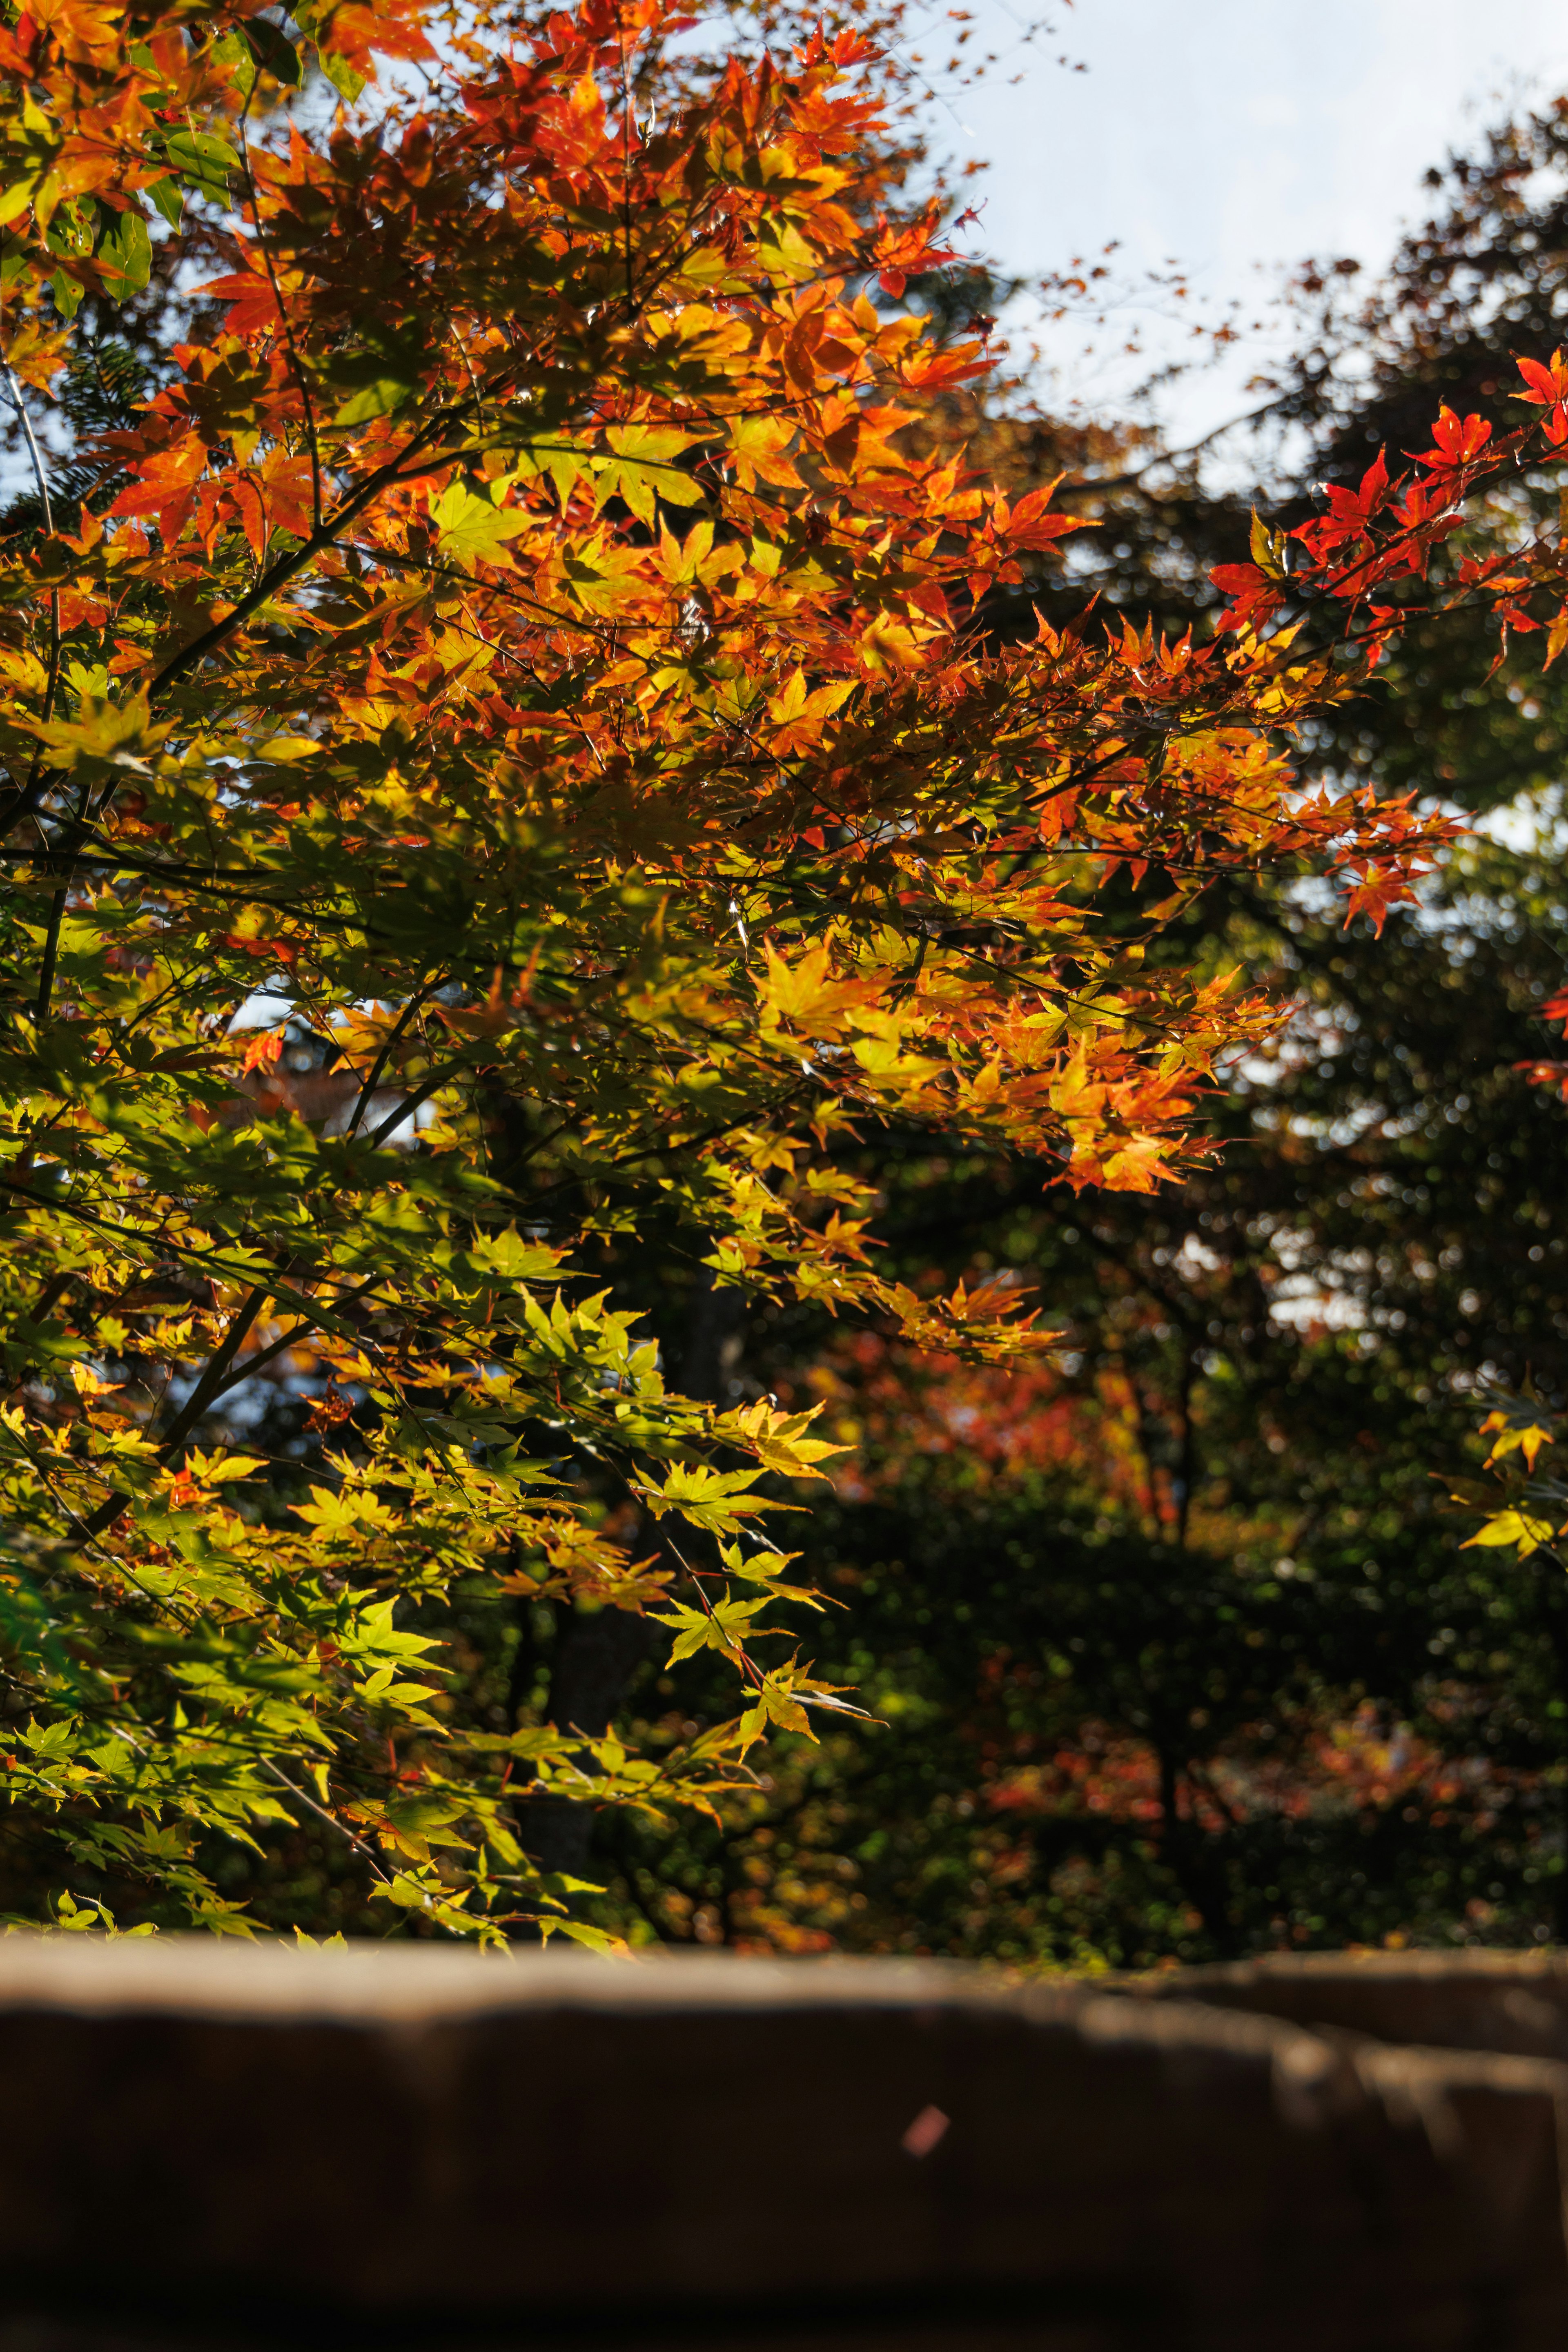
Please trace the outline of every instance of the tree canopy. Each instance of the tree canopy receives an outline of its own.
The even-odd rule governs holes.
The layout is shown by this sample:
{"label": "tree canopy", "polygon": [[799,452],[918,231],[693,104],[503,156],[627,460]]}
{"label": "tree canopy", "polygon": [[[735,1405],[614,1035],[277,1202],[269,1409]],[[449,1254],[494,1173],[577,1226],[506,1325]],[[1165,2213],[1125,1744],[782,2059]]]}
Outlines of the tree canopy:
{"label": "tree canopy", "polygon": [[[65,5],[5,30],[4,352],[37,481],[0,554],[5,903],[4,1739],[17,1915],[288,1923],[289,1893],[230,1897],[214,1857],[322,1829],[364,1895],[436,1929],[604,1937],[576,1911],[570,1819],[721,1808],[754,1785],[756,1747],[857,1706],[800,1649],[825,1595],[773,1530],[837,1451],[811,1402],[731,1396],[701,1370],[726,1306],[874,1326],[883,1343],[980,1367],[1044,1362],[1061,1329],[1010,1277],[911,1283],[876,1228],[899,1139],[1010,1162],[1034,1194],[1148,1197],[1210,1165],[1214,1074],[1278,1036],[1282,998],[1195,922],[1205,894],[1339,886],[1379,926],[1454,834],[1451,813],[1314,768],[1311,753],[1403,641],[1459,610],[1563,643],[1558,551],[1516,508],[1568,438],[1564,362],[1528,358],[1517,430],[1443,410],[1420,457],[1373,464],[1289,532],[1263,520],[1216,570],[1217,626],[1175,630],[1044,605],[1004,626],[1009,598],[1084,520],[1046,483],[1004,487],[935,424],[991,366],[983,333],[950,334],[906,296],[949,262],[939,202],[913,199],[885,47],[850,25],[693,57],[663,0],[516,19],[344,1],[294,16]],[[542,1607],[599,1628],[659,1626],[670,1658],[727,1675],[733,1703],[668,1740],[629,1742],[587,1670],[533,1706],[529,1630]],[[243,1442],[265,1374],[286,1374],[310,1421],[281,1454]],[[694,1335],[679,1374],[643,1293],[655,1276],[690,1300]],[[65,480],[31,420],[58,387],[79,429]]]}

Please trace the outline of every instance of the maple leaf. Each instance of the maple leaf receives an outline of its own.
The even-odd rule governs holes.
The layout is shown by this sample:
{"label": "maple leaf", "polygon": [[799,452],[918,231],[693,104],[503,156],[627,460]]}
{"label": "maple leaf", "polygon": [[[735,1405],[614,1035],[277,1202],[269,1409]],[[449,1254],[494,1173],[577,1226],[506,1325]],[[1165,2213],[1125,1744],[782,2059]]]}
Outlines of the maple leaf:
{"label": "maple leaf", "polygon": [[527,515],[515,509],[498,507],[489,499],[477,496],[460,482],[454,482],[431,502],[429,513],[437,532],[439,551],[444,558],[468,569],[480,561],[493,564],[510,562],[505,544],[527,527]]}
{"label": "maple leaf", "polygon": [[1528,1558],[1551,1541],[1554,1532],[1552,1522],[1536,1514],[1524,1512],[1510,1507],[1492,1516],[1476,1535],[1468,1538],[1461,1549],[1482,1547],[1517,1547],[1521,1558]]}
{"label": "maple leaf", "polygon": [[824,1409],[820,1404],[798,1414],[789,1414],[763,1398],[752,1406],[737,1410],[715,1422],[715,1433],[729,1435],[755,1451],[764,1468],[792,1478],[821,1477],[825,1475],[816,1465],[847,1450],[844,1446],[805,1434]]}
{"label": "maple leaf", "polygon": [[1494,1441],[1488,1457],[1488,1467],[1517,1449],[1523,1453],[1528,1472],[1533,1472],[1537,1455],[1545,1445],[1554,1442],[1554,1433],[1549,1423],[1537,1417],[1530,1406],[1511,1410],[1497,1409],[1480,1425],[1481,1435],[1491,1435]]}
{"label": "maple leaf", "polygon": [[1491,437],[1492,426],[1478,414],[1468,415],[1462,421],[1446,404],[1441,406],[1433,432],[1433,446],[1415,456],[1415,462],[1441,471],[1456,470],[1479,456]]}
{"label": "maple leaf", "polygon": [[1415,893],[1404,877],[1384,868],[1373,867],[1361,879],[1352,878],[1352,887],[1348,894],[1344,927],[1348,928],[1358,913],[1365,913],[1371,920],[1375,933],[1381,934],[1390,908],[1398,904],[1415,903]]}
{"label": "maple leaf", "polygon": [[258,1067],[276,1064],[281,1056],[284,1044],[283,1030],[257,1034],[247,1044],[241,1061],[241,1073],[246,1076]]}
{"label": "maple leaf", "polygon": [[833,975],[828,947],[819,940],[795,966],[786,962],[769,940],[764,941],[765,976],[758,989],[763,1022],[772,1027],[787,1021],[805,1037],[830,1039],[844,1035],[853,1015],[872,1003],[879,992],[876,980]]}
{"label": "maple leaf", "polygon": [[1314,562],[1321,564],[1331,554],[1348,546],[1358,547],[1364,541],[1373,519],[1387,500],[1390,486],[1384,453],[1381,449],[1354,492],[1336,485],[1325,485],[1322,490],[1330,509],[1327,517],[1300,526],[1289,537],[1304,544]]}
{"label": "maple leaf", "polygon": [[621,497],[637,519],[651,527],[658,500],[687,506],[701,503],[705,496],[702,484],[674,462],[696,443],[697,436],[674,427],[642,425],[612,425],[606,436],[615,457],[595,460],[595,505],[601,507],[611,495]]}
{"label": "maple leaf", "polygon": [[1222,630],[1258,630],[1280,609],[1285,597],[1277,579],[1253,563],[1215,566],[1209,576],[1226,597],[1232,600],[1216,625]]}
{"label": "maple leaf", "polygon": [[939,219],[939,208],[933,205],[916,221],[902,227],[889,225],[885,215],[879,215],[871,245],[871,258],[882,289],[897,299],[903,295],[909,279],[952,263],[957,257],[952,248],[932,247],[931,241]]}
{"label": "maple leaf", "polygon": [[1007,508],[1005,501],[1000,503],[994,526],[1012,546],[1035,549],[1049,546],[1061,537],[1089,526],[1083,519],[1047,512],[1059,483],[1058,479],[1029,492]]}
{"label": "maple leaf", "polygon": [[193,291],[228,304],[225,319],[226,331],[244,339],[266,331],[268,324],[276,324],[279,309],[271,281],[259,259],[252,265],[248,260],[245,268],[205,282]]}
{"label": "maple leaf", "polygon": [[166,545],[174,546],[196,507],[207,464],[206,447],[194,435],[133,463],[131,469],[136,479],[114,501],[108,511],[115,517],[153,517]]}
{"label": "maple leaf", "polygon": [[779,755],[807,750],[816,742],[827,719],[839,709],[855,690],[851,681],[838,681],[813,688],[808,688],[804,671],[797,668],[778,693],[769,698],[765,708],[773,730],[771,737],[772,748]]}
{"label": "maple leaf", "polygon": [[736,480],[742,489],[753,489],[760,480],[779,488],[793,488],[801,487],[800,475],[787,453],[797,438],[796,428],[790,419],[742,414],[728,420],[726,429]]}
{"label": "maple leaf", "polygon": [[1527,389],[1510,396],[1533,404],[1558,407],[1568,402],[1568,354],[1560,348],[1553,353],[1549,365],[1543,365],[1531,358],[1519,358],[1517,364]]}
{"label": "maple leaf", "polygon": [[748,1491],[763,1473],[760,1469],[721,1473],[706,1463],[675,1463],[667,1469],[662,1485],[655,1485],[647,1475],[638,1484],[637,1491],[657,1519],[675,1511],[697,1527],[714,1530],[731,1528],[757,1514],[764,1506]]}

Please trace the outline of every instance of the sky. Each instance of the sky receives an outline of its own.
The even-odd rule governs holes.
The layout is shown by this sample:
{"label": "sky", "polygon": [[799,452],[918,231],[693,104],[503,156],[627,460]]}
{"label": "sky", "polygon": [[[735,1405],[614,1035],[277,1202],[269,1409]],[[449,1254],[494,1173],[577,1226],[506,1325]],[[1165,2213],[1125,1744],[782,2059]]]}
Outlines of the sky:
{"label": "sky", "polygon": [[[1124,276],[1179,263],[1213,317],[1234,299],[1251,320],[1278,265],[1350,254],[1373,268],[1392,255],[1402,223],[1423,215],[1422,173],[1526,97],[1568,92],[1568,0],[1084,0],[1050,9],[1051,34],[1018,47],[1030,0],[975,0],[975,46],[1013,52],[994,75],[932,110],[936,141],[956,159],[980,155],[992,166],[979,182],[986,205],[974,239],[1010,269],[1037,278],[1119,239]],[[1166,399],[1167,423],[1192,438],[1246,406],[1245,381],[1268,346],[1264,338]],[[1084,334],[1058,329],[1050,347],[1063,382],[1092,405],[1110,406],[1132,376],[1125,362],[1080,361]],[[1156,299],[1121,311],[1155,351],[1184,349],[1188,331],[1161,315],[1182,306]],[[942,47],[940,35],[921,48],[934,63]]]}

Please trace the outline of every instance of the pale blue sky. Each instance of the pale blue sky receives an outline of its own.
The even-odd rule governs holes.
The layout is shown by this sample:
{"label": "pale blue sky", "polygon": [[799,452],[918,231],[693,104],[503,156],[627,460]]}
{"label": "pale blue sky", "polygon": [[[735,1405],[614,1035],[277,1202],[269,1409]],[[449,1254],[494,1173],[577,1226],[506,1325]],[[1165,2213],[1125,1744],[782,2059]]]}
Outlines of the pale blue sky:
{"label": "pale blue sky", "polygon": [[[1176,257],[1191,274],[1194,292],[1216,305],[1238,296],[1250,309],[1267,280],[1256,267],[1347,252],[1373,266],[1388,257],[1402,223],[1423,210],[1422,173],[1526,93],[1568,91],[1568,0],[1079,0],[1073,9],[1054,8],[1055,36],[1016,52],[997,73],[932,115],[939,144],[989,159],[981,239],[1009,268],[1039,274],[1119,237],[1122,262],[1135,271]],[[1245,404],[1244,381],[1268,348],[1266,340],[1173,396],[1172,424],[1199,433]],[[1129,375],[1109,363],[1098,373],[1077,361],[1081,331],[1052,343],[1065,379],[1091,399],[1111,403]],[[971,0],[987,47],[1016,45],[1029,0]],[[1177,348],[1182,333],[1146,310],[1142,323],[1158,348]],[[1053,61],[1063,52],[1088,64],[1087,73],[1066,72]],[[934,62],[943,47],[938,34],[921,50]]]}

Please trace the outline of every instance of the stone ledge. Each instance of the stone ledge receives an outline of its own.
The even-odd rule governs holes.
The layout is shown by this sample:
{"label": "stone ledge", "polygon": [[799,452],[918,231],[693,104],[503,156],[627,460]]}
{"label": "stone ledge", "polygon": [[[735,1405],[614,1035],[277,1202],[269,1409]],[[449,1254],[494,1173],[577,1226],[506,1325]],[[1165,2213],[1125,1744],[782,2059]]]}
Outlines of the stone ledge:
{"label": "stone ledge", "polygon": [[1173,1997],[1404,2042],[1418,2042],[1439,2048],[1483,2050],[1568,2062],[1568,1953],[1475,1950],[1457,1953],[1373,1951],[1273,1956],[1251,1962],[1188,1969],[1163,1978],[1121,1980],[1135,1993],[1156,2000]]}
{"label": "stone ledge", "polygon": [[1255,1975],[1199,1970],[1148,1991],[1053,1980],[1013,1987],[994,1975],[934,1963],[478,1956],[426,1944],[319,1952],[176,1939],[111,1943],[15,1937],[0,1940],[0,2065],[9,2124],[0,2142],[0,2352],[280,2352],[281,2346],[594,2347],[608,2352],[1562,2352],[1568,2322],[1557,2125],[1568,2068],[1517,2051],[1395,2048],[1348,2022],[1320,2032],[1270,2011]]}

